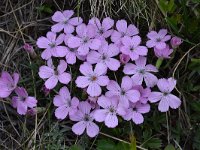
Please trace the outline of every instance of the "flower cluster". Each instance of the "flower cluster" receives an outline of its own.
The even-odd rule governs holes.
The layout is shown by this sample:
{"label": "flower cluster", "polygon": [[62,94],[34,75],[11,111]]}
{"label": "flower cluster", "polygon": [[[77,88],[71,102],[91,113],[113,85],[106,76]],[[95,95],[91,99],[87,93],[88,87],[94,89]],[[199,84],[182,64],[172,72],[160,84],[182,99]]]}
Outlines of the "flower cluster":
{"label": "flower cluster", "polygon": [[[90,19],[86,25],[80,17],[74,17],[74,13],[71,9],[62,12],[58,11],[53,14],[52,19],[56,24],[52,26],[51,31],[47,33],[46,37],[43,36],[37,39],[37,46],[44,50],[40,56],[46,61],[46,65],[41,66],[39,70],[39,77],[45,80],[45,85],[47,89],[54,89],[59,82],[63,85],[53,100],[54,105],[56,106],[55,115],[58,119],[64,119],[68,117],[71,120],[77,122],[72,127],[72,131],[78,135],[84,134],[85,129],[88,136],[93,137],[99,133],[99,126],[94,122],[104,122],[108,128],[115,128],[118,124],[118,118],[119,116],[128,121],[131,120],[136,124],[141,124],[144,120],[143,114],[150,112],[150,103],[159,102],[158,109],[162,112],[166,112],[170,108],[175,109],[180,106],[181,100],[176,96],[171,93],[176,84],[176,80],[172,78],[164,79],[158,79],[155,74],[159,71],[155,66],[147,63],[148,48],[154,48],[155,55],[160,58],[169,58],[173,50],[169,48],[169,40],[171,39],[171,46],[174,48],[181,44],[180,39],[176,37],[172,38],[167,34],[167,30],[162,29],[158,32],[152,31],[146,35],[149,39],[145,45],[143,45],[142,39],[139,35],[139,30],[135,25],[129,24],[124,20],[119,20],[115,23],[113,19],[106,17],[102,21],[95,17]],[[88,98],[85,100],[78,99],[73,91],[69,91],[67,85],[74,80],[76,87],[87,93]],[[68,65],[73,65],[79,68],[80,72],[76,78],[68,71]],[[115,73],[113,78],[113,71],[120,75],[117,80]],[[156,85],[161,92],[156,92]],[[57,67],[53,64],[59,63]]]}
{"label": "flower cluster", "polygon": [[35,97],[29,96],[25,88],[17,86],[19,79],[19,75],[18,73],[14,73],[12,76],[7,72],[2,72],[0,79],[0,98],[8,98],[13,92],[14,90],[15,96],[12,96],[11,101],[13,107],[17,109],[17,111],[20,115],[24,115],[28,113],[30,111],[34,109],[35,106],[36,108],[37,102],[37,101]]}

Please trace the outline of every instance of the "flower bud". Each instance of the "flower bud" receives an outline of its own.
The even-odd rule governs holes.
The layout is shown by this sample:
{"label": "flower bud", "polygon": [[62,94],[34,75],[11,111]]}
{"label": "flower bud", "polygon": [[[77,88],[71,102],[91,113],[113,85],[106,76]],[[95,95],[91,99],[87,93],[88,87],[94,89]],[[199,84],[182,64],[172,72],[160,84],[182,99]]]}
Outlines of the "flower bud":
{"label": "flower bud", "polygon": [[123,64],[125,64],[129,62],[130,58],[129,56],[124,54],[120,54],[120,62]]}
{"label": "flower bud", "polygon": [[177,48],[182,42],[181,38],[177,37],[173,37],[170,42],[172,47],[175,48]]}

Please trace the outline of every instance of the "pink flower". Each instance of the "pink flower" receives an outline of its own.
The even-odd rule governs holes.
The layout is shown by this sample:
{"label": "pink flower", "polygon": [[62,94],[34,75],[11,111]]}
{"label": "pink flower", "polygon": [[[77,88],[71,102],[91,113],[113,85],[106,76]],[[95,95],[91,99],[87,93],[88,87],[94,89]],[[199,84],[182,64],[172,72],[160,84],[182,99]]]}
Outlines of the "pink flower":
{"label": "pink flower", "polygon": [[92,64],[101,64],[105,69],[106,71],[107,69],[108,68],[113,71],[117,71],[120,66],[120,63],[117,59],[111,58],[118,55],[119,53],[119,49],[116,45],[112,44],[108,45],[107,41],[98,51],[99,52],[95,51],[90,51],[87,56],[87,62],[91,63]]}
{"label": "pink flower", "polygon": [[132,118],[132,121],[136,124],[140,124],[144,122],[144,118],[142,114],[147,113],[150,111],[150,105],[148,104],[135,103],[131,103],[130,107],[128,108],[126,113],[123,117],[125,120],[130,121]]}
{"label": "pink flower", "polygon": [[149,72],[158,72],[157,68],[155,66],[151,65],[150,64],[146,65],[146,57],[140,57],[139,59],[135,61],[135,64],[129,63],[124,66],[124,68],[123,72],[128,75],[134,75],[131,77],[135,85],[142,85],[143,80],[143,78],[145,82],[147,86],[148,87],[154,87],[152,86],[156,85],[157,81],[158,80],[156,76]]}
{"label": "pink flower", "polygon": [[150,48],[155,47],[158,49],[164,49],[166,47],[166,43],[165,42],[169,40],[170,40],[171,36],[169,35],[167,35],[167,31],[166,29],[162,29],[157,33],[156,31],[152,31],[147,34],[147,36],[150,40],[147,41],[146,46]]}
{"label": "pink flower", "polygon": [[82,133],[86,130],[87,135],[90,137],[95,137],[99,132],[99,127],[92,121],[94,120],[93,116],[94,112],[89,112],[91,111],[91,107],[89,103],[87,102],[80,102],[78,106],[78,110],[75,114],[71,116],[71,120],[74,121],[78,121],[78,123],[77,123],[72,126],[72,130],[75,134],[79,135],[84,134]]}
{"label": "pink flower", "polygon": [[[84,56],[80,56],[78,53],[77,48],[71,48],[67,47],[66,50],[66,62],[69,64],[75,64],[76,62],[77,57],[79,60],[80,60],[84,61],[85,60]],[[65,37],[64,42],[66,46],[67,44],[67,43],[70,37],[74,37],[73,36],[72,34],[67,34]]]}
{"label": "pink flower", "polygon": [[118,125],[118,121],[117,114],[122,115],[126,114],[125,113],[125,109],[124,108],[119,106],[118,103],[118,99],[117,99],[114,97],[109,98],[104,96],[100,96],[102,97],[99,97],[97,103],[104,109],[99,109],[95,110],[94,115],[95,120],[99,122],[105,122],[105,125],[110,128],[114,128]]}
{"label": "pink flower", "polygon": [[136,60],[140,57],[138,56],[146,56],[148,51],[148,49],[144,46],[140,46],[141,41],[141,37],[139,36],[133,36],[132,38],[127,36],[123,38],[122,39],[122,43],[123,45],[120,50],[121,50],[122,53],[130,56],[131,60]]}
{"label": "pink flower", "polygon": [[55,71],[54,67],[52,63],[52,62],[51,58],[48,62],[48,66],[41,66],[39,70],[39,74],[40,78],[44,79],[48,79],[45,82],[45,84],[46,88],[51,89],[52,89],[57,85],[58,81],[64,84],[68,84],[71,80],[71,75],[68,73],[64,71],[67,69],[67,64],[64,60],[60,60],[60,62],[56,70]]}
{"label": "pink flower", "polygon": [[35,116],[37,113],[37,109],[35,108],[32,108],[28,109],[26,114],[30,116]]}
{"label": "pink flower", "polygon": [[98,97],[94,97],[88,96],[88,99],[87,100],[90,105],[91,105],[92,109],[96,109],[100,107],[99,106],[97,103]]}
{"label": "pink flower", "polygon": [[19,80],[19,75],[18,73],[14,73],[13,76],[13,77],[7,72],[2,72],[0,79],[0,98],[7,98],[13,91],[17,86],[17,84]]}
{"label": "pink flower", "polygon": [[170,50],[169,45],[165,45],[167,46],[163,49],[158,49],[155,47],[154,46],[154,51],[155,55],[159,58],[170,58],[170,56],[169,56],[173,51],[173,49],[171,49]]}
{"label": "pink flower", "polygon": [[89,24],[95,25],[97,29],[97,32],[96,37],[99,39],[105,40],[103,39],[107,38],[112,34],[113,30],[114,29],[110,29],[112,28],[114,24],[114,20],[113,20],[109,17],[104,18],[102,22],[102,24],[99,19],[95,17],[93,17],[93,18],[89,20]]}
{"label": "pink flower", "polygon": [[35,97],[29,96],[28,95],[27,91],[22,87],[18,87],[15,90],[15,94],[16,92],[17,96],[13,96],[12,99],[12,104],[14,108],[17,108],[17,112],[21,115],[25,115],[27,113],[28,107],[31,108],[35,107],[37,105],[37,101]]}
{"label": "pink flower", "polygon": [[133,85],[133,82],[131,78],[127,76],[124,76],[122,79],[121,88],[116,81],[111,80],[107,86],[108,92],[106,92],[106,96],[110,97],[115,96],[117,96],[119,99],[119,103],[123,106],[127,108],[129,105],[129,101],[134,103],[138,101],[140,97],[140,93],[136,90],[134,90],[132,89]]}
{"label": "pink flower", "polygon": [[101,45],[101,41],[100,40],[95,38],[96,34],[96,30],[95,26],[90,24],[86,26],[85,24],[80,24],[82,25],[77,26],[76,30],[77,36],[70,37],[67,43],[70,48],[78,48],[78,50],[77,50],[79,55],[87,55],[90,49],[94,50],[98,50],[99,49]]}
{"label": "pink flower", "polygon": [[39,48],[46,49],[42,52],[41,57],[46,60],[47,60],[51,58],[52,56],[57,57],[64,57],[66,54],[66,47],[64,46],[58,46],[63,42],[64,38],[64,34],[60,34],[56,39],[56,33],[50,32],[48,32],[46,36],[47,36],[47,38],[42,36],[43,37],[38,38],[37,43],[37,45]]}
{"label": "pink flower", "polygon": [[23,47],[25,49],[23,50],[27,50],[25,51],[30,54],[31,58],[33,58],[33,59],[37,57],[37,55],[34,50],[32,45],[31,45],[27,43],[25,43]]}
{"label": "pink flower", "polygon": [[78,104],[79,104],[79,100],[75,97],[71,98],[69,91],[67,87],[62,87],[59,92],[59,94],[55,96],[53,101],[54,105],[58,107],[55,111],[55,116],[59,119],[65,119],[69,113],[69,116],[71,116],[76,113]]}
{"label": "pink flower", "polygon": [[130,58],[130,56],[129,55],[121,54],[120,55],[120,62],[123,64],[125,64],[129,62]]}
{"label": "pink flower", "polygon": [[92,97],[101,95],[101,93],[102,91],[100,86],[106,86],[108,84],[109,80],[108,76],[105,76],[104,74],[105,72],[104,67],[103,67],[100,65],[96,65],[94,71],[93,70],[92,65],[86,62],[80,66],[80,72],[85,76],[78,76],[78,77],[75,82],[76,82],[77,87],[84,88],[88,87],[87,88],[87,93]]}
{"label": "pink flower", "polygon": [[158,107],[159,111],[164,112],[168,111],[170,106],[173,109],[177,109],[181,104],[181,100],[177,97],[175,95],[171,94],[172,90],[174,89],[176,84],[176,80],[172,78],[165,79],[163,78],[164,79],[159,79],[157,85],[159,89],[162,92],[152,92],[149,96],[149,101],[153,103],[160,101]]}
{"label": "pink flower", "polygon": [[78,17],[70,18],[73,16],[74,12],[73,10],[66,10],[62,12],[60,11],[56,11],[52,17],[52,20],[58,23],[54,25],[51,28],[52,31],[55,32],[59,32],[63,30],[63,28],[65,33],[70,33],[74,32],[74,26],[76,26],[82,23],[82,18]]}
{"label": "pink flower", "polygon": [[147,87],[148,88],[143,88],[142,85],[137,85],[133,87],[133,89],[138,90],[140,93],[140,97],[139,102],[143,104],[146,104],[148,102],[148,98],[151,93],[151,89]]}
{"label": "pink flower", "polygon": [[128,26],[126,21],[124,20],[118,20],[116,24],[117,32],[115,29],[113,32],[111,36],[111,41],[115,43],[119,43],[123,37],[128,36],[130,37],[131,36],[137,35],[139,32],[137,28],[136,29],[135,25],[131,24]]}
{"label": "pink flower", "polygon": [[177,37],[173,37],[170,42],[172,47],[175,48],[177,48],[182,42],[181,38]]}

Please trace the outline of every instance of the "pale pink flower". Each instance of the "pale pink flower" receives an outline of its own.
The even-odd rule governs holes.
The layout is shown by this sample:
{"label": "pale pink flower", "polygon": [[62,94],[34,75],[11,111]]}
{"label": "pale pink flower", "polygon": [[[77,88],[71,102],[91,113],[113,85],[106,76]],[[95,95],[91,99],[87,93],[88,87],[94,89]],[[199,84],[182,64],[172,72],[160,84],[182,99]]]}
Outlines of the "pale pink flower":
{"label": "pale pink flower", "polygon": [[120,62],[123,64],[125,64],[129,62],[130,58],[130,56],[129,55],[121,54],[120,55]]}
{"label": "pale pink flower", "polygon": [[183,42],[181,38],[177,37],[173,37],[170,42],[172,47],[175,48],[176,48]]}
{"label": "pale pink flower", "polygon": [[154,46],[154,51],[155,55],[159,58],[170,58],[170,55],[173,51],[173,49],[171,49],[170,50],[169,45],[165,45],[167,46],[163,49],[158,49],[155,47]]}

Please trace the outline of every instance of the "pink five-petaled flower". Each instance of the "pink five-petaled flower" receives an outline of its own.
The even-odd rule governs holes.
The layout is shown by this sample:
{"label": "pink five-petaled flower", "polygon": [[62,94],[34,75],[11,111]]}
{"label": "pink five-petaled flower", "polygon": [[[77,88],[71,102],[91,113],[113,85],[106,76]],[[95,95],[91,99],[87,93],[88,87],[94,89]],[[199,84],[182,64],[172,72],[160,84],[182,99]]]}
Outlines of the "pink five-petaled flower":
{"label": "pink five-petaled flower", "polygon": [[133,87],[133,89],[138,90],[140,93],[140,98],[139,102],[143,104],[146,104],[148,102],[148,98],[151,93],[151,89],[147,87],[148,88],[143,88],[143,86],[141,85],[137,85]]}
{"label": "pink five-petaled flower", "polygon": [[173,49],[171,49],[170,50],[169,45],[165,45],[167,46],[163,49],[158,49],[155,47],[154,46],[154,51],[155,55],[159,58],[163,58],[161,59],[166,58],[170,58],[170,56],[169,56],[173,51]]}
{"label": "pink five-petaled flower", "polygon": [[107,42],[105,42],[105,44],[101,46],[101,48],[97,51],[99,52],[95,51],[90,51],[87,56],[87,62],[91,63],[92,64],[100,64],[105,67],[105,70],[107,70],[107,68],[108,68],[113,71],[117,71],[120,66],[120,62],[117,59],[111,58],[118,55],[119,53],[119,48],[114,44],[110,44],[109,46]]}
{"label": "pink five-petaled flower", "polygon": [[158,49],[164,49],[166,47],[166,43],[165,42],[169,40],[170,40],[171,36],[169,35],[167,35],[167,31],[166,29],[162,29],[157,33],[156,31],[152,31],[147,34],[147,36],[150,40],[147,41],[146,46],[150,48],[155,47]]}
{"label": "pink five-petaled flower", "polygon": [[17,86],[17,84],[19,80],[19,75],[18,73],[14,73],[13,76],[13,77],[7,72],[2,72],[0,79],[0,98],[4,98],[8,97]]}
{"label": "pink five-petaled flower", "polygon": [[99,19],[95,17],[93,17],[93,18],[89,20],[89,24],[92,24],[96,26],[97,30],[96,38],[97,37],[98,39],[105,40],[103,39],[107,38],[112,34],[113,30],[114,29],[110,29],[112,28],[114,24],[114,20],[113,20],[109,17],[104,18],[102,22],[102,25]]}
{"label": "pink five-petaled flower", "polygon": [[132,36],[137,35],[139,32],[137,28],[136,29],[135,25],[131,24],[128,26],[126,21],[124,20],[118,20],[116,24],[117,32],[115,29],[113,32],[111,36],[111,41],[118,44],[120,43],[122,38],[125,36],[130,36],[128,37]]}
{"label": "pink five-petaled flower", "polygon": [[94,71],[93,70],[92,65],[86,62],[80,66],[80,72],[85,76],[78,76],[78,77],[75,82],[76,82],[77,87],[84,88],[88,87],[87,88],[87,93],[92,97],[101,95],[102,90],[100,86],[106,86],[108,84],[109,80],[108,76],[105,76],[105,70],[103,66],[101,65],[96,65]]}
{"label": "pink five-petaled flower", "polygon": [[52,63],[52,59],[48,60],[48,66],[41,66],[39,69],[39,74],[40,78],[44,79],[48,79],[45,82],[45,84],[46,88],[51,89],[52,89],[57,85],[58,81],[64,84],[68,84],[71,80],[71,75],[68,73],[64,71],[67,69],[67,64],[64,60],[60,60],[60,62],[56,70],[55,71],[54,67]]}
{"label": "pink five-petaled flower", "polygon": [[35,97],[29,96],[28,95],[27,91],[22,87],[18,87],[15,90],[15,94],[16,92],[17,96],[13,96],[12,99],[12,104],[14,108],[17,108],[17,112],[21,115],[25,115],[27,113],[28,107],[31,108],[35,107],[37,105],[37,101]]}
{"label": "pink five-petaled flower", "polygon": [[172,78],[167,78],[169,79],[159,79],[157,85],[158,87],[161,92],[152,92],[149,96],[149,98],[148,98],[150,102],[154,103],[160,101],[158,107],[159,111],[164,112],[168,111],[170,106],[173,109],[175,109],[179,107],[181,103],[181,100],[177,97],[175,95],[171,94],[172,90],[174,89],[176,84],[176,80]]}
{"label": "pink five-petaled flower", "polygon": [[101,44],[101,40],[97,39],[95,39],[96,31],[96,29],[94,25],[90,24],[86,26],[85,24],[80,24],[82,25],[77,26],[76,30],[77,36],[70,37],[67,43],[70,48],[78,48],[78,50],[77,50],[79,55],[87,55],[90,49],[97,50],[100,48]]}
{"label": "pink five-petaled flower", "polygon": [[139,103],[131,103],[129,108],[127,110],[126,114],[123,116],[122,117],[126,120],[128,121],[132,119],[132,121],[136,124],[140,124],[144,122],[144,118],[142,114],[147,113],[150,111],[150,105],[148,104],[144,104],[137,102]]}
{"label": "pink five-petaled flower", "polygon": [[52,20],[58,23],[54,25],[51,28],[52,31],[55,32],[59,32],[64,29],[64,31],[66,34],[74,32],[74,26],[76,26],[82,23],[82,18],[78,17],[70,18],[73,16],[74,12],[73,10],[66,10],[62,12],[58,11],[56,11],[52,17]]}
{"label": "pink five-petaled flower", "polygon": [[106,92],[106,96],[110,97],[115,96],[117,96],[119,98],[119,102],[122,106],[127,108],[128,106],[129,108],[129,101],[134,103],[138,101],[140,97],[140,95],[139,91],[135,90],[132,89],[133,85],[133,82],[131,78],[127,76],[124,76],[122,79],[121,88],[116,81],[112,80],[111,80],[107,86],[107,89],[110,90]]}
{"label": "pink five-petaled flower", "polygon": [[86,128],[86,132],[89,137],[95,137],[99,132],[99,127],[92,121],[94,120],[93,116],[94,112],[89,112],[91,111],[91,107],[89,103],[87,102],[80,102],[78,106],[78,111],[73,115],[72,115],[70,119],[73,121],[80,121],[72,126],[72,130],[75,134],[79,135],[83,134]]}
{"label": "pink five-petaled flower", "polygon": [[99,122],[105,122],[105,125],[110,128],[114,128],[118,125],[118,121],[117,114],[122,115],[120,116],[125,115],[126,112],[124,108],[119,106],[118,103],[118,99],[115,97],[109,97],[109,98],[104,96],[100,96],[102,97],[99,97],[97,102],[99,106],[100,106],[104,109],[99,109],[95,110],[94,115],[95,120]]}
{"label": "pink five-petaled flower", "polygon": [[78,103],[79,105],[79,100],[75,97],[71,98],[69,91],[67,87],[62,87],[59,92],[59,94],[55,96],[53,101],[54,105],[58,107],[55,111],[55,115],[58,119],[62,119],[66,118],[69,113],[69,116],[72,116],[75,112],[76,114]]}
{"label": "pink five-petaled flower", "polygon": [[51,58],[52,56],[57,57],[64,57],[66,54],[66,47],[64,46],[58,46],[63,42],[65,34],[64,36],[64,34],[60,34],[56,39],[56,33],[50,32],[48,32],[46,36],[48,37],[43,37],[43,36],[39,38],[38,37],[37,44],[37,45],[39,48],[46,49],[42,52],[41,57],[46,60],[47,60]]}
{"label": "pink five-petaled flower", "polygon": [[133,73],[133,76],[131,78],[133,79],[133,83],[136,85],[142,85],[143,80],[143,78],[145,82],[147,86],[148,87],[152,87],[157,84],[158,79],[157,78],[156,76],[149,72],[158,72],[157,68],[155,66],[151,65],[150,64],[146,65],[146,57],[140,57],[139,59],[135,61],[135,64],[129,63],[127,63],[124,67],[124,68],[123,72],[128,75],[132,75]]}
{"label": "pink five-petaled flower", "polygon": [[123,46],[120,49],[122,53],[130,56],[131,60],[136,60],[140,57],[138,56],[146,56],[148,51],[148,49],[144,46],[140,46],[141,41],[141,37],[139,36],[133,36],[132,38],[127,36],[123,38],[122,37],[122,42]]}

